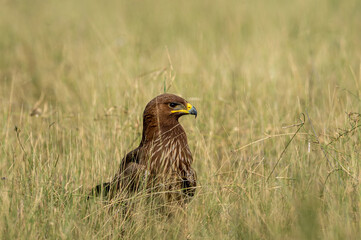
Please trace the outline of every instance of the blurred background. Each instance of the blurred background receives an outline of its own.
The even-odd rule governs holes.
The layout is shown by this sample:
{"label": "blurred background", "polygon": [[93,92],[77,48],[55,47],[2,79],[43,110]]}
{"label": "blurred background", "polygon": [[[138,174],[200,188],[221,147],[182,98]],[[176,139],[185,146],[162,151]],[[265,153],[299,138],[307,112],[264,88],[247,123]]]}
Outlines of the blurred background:
{"label": "blurred background", "polygon": [[[264,104],[275,104],[285,99],[291,105],[295,105],[297,97],[302,104],[322,103],[320,92],[334,86],[350,89],[359,84],[360,46],[360,1],[256,1],[186,1],[180,2],[158,1],[65,1],[61,2],[53,1],[2,1],[0,18],[1,88],[2,103],[7,103],[12,83],[16,93],[13,100],[28,111],[43,92],[45,101],[60,107],[87,110],[132,100],[144,101],[164,91],[164,81],[171,92],[179,93],[187,97],[236,99],[241,103],[250,98],[265,100]],[[174,82],[170,76],[175,76]]]}

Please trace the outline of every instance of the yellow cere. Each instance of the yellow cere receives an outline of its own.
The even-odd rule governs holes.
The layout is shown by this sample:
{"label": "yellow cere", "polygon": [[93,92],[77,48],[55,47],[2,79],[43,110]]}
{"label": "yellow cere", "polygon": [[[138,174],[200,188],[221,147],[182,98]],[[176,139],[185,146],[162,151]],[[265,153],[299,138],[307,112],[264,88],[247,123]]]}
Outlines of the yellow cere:
{"label": "yellow cere", "polygon": [[189,113],[189,111],[193,106],[189,103],[187,103],[187,110],[182,109],[180,110],[176,110],[170,111],[173,113],[180,112]]}
{"label": "yellow cere", "polygon": [[187,103],[187,110],[189,111],[193,106],[189,103]]}

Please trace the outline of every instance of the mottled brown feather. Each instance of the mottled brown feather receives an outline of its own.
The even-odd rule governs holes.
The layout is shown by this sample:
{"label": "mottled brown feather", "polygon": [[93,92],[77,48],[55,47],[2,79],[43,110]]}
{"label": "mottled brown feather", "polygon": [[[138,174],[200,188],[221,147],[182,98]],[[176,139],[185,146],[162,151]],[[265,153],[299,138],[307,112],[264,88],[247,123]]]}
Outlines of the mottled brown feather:
{"label": "mottled brown feather", "polygon": [[98,185],[93,191],[97,196],[101,192],[106,196],[113,199],[119,192],[134,192],[138,191],[141,185],[150,188],[158,189],[164,191],[168,191],[167,197],[169,201],[183,201],[188,199],[194,195],[195,191],[197,177],[195,172],[191,165],[193,161],[192,155],[188,145],[186,133],[178,120],[180,116],[187,114],[183,112],[173,113],[169,103],[177,103],[181,107],[186,109],[188,102],[181,97],[171,94],[162,94],[151,100],[146,106],[143,115],[143,130],[142,139],[138,147],[126,155],[122,160],[119,170],[111,182]]}

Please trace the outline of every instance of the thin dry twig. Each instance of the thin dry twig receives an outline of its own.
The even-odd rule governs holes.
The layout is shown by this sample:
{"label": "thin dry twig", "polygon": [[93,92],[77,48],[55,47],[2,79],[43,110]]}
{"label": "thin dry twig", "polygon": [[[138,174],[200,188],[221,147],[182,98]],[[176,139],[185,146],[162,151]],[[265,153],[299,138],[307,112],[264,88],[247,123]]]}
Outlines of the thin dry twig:
{"label": "thin dry twig", "polygon": [[21,131],[16,125],[14,129],[15,130],[18,142],[22,150],[25,154],[27,153],[24,148],[20,139],[20,133]]}
{"label": "thin dry twig", "polygon": [[153,70],[142,74],[136,77],[136,79],[141,79],[150,75],[151,77],[156,78],[164,73],[167,69],[167,67],[164,67],[164,68]]}
{"label": "thin dry twig", "polygon": [[325,145],[328,146],[333,143],[344,137],[348,136],[349,134],[353,134],[357,129],[361,127],[361,124],[357,125],[356,125],[349,129],[341,129],[342,131],[337,134],[339,135],[327,144]]}
{"label": "thin dry twig", "polygon": [[336,168],[338,169],[333,169],[330,171],[329,172],[324,182],[323,187],[321,191],[320,196],[323,197],[325,188],[326,186],[326,184],[331,174],[338,171],[343,171],[343,169],[341,168]]}
{"label": "thin dry twig", "polygon": [[320,143],[319,138],[317,134],[318,133],[316,133],[311,120],[308,114],[308,112],[306,108],[306,113],[312,129],[315,137],[316,137],[317,142],[320,146],[321,150],[323,151],[324,155],[327,160],[328,163],[331,168],[332,166],[332,165],[329,159],[325,150],[321,144]]}
{"label": "thin dry twig", "polygon": [[300,126],[298,128],[286,145],[284,149],[281,154],[272,170],[266,180],[267,183],[269,179],[275,170],[277,166],[282,158],[288,147],[300,130],[304,125],[305,121],[305,116],[302,112],[303,119],[299,119],[301,120],[301,123],[296,126]]}
{"label": "thin dry twig", "polygon": [[[294,133],[284,133],[282,134],[268,135],[265,137],[252,142],[245,145],[237,149],[231,151],[234,152],[240,151],[242,150],[257,143],[258,143],[262,142],[271,138],[286,136],[294,135]],[[309,135],[306,133],[299,133],[299,135]],[[299,125],[294,125],[297,126]]]}

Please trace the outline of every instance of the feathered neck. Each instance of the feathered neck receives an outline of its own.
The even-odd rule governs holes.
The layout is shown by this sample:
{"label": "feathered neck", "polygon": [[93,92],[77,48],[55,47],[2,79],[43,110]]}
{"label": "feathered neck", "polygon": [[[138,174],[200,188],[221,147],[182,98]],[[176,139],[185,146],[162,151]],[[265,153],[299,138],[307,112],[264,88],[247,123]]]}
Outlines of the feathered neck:
{"label": "feathered neck", "polygon": [[183,128],[180,124],[178,120],[178,118],[173,118],[161,119],[156,116],[152,114],[144,114],[143,119],[143,126],[142,139],[140,145],[141,146],[151,142],[154,142],[155,140],[164,138],[170,134],[176,134],[175,136],[185,135],[185,132]]}

